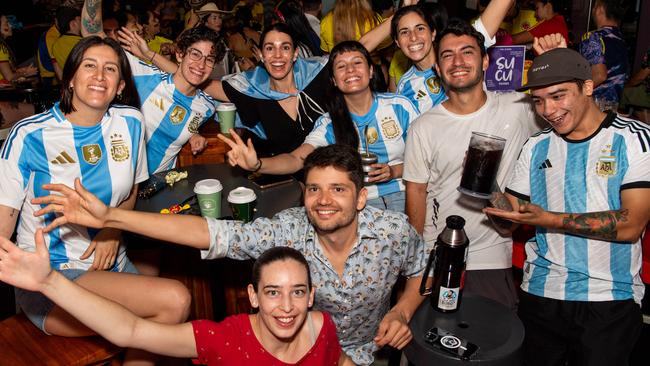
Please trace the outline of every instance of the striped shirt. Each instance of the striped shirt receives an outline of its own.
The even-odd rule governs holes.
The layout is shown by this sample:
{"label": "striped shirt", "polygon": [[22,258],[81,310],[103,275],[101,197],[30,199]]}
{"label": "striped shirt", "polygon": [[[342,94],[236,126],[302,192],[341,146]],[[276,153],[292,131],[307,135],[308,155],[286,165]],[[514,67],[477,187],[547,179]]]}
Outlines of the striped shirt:
{"label": "striped shirt", "polygon": [[[589,138],[578,141],[565,140],[551,129],[547,129],[531,137],[524,145],[507,192],[540,206],[545,210],[555,212],[580,213],[616,210],[621,209],[621,190],[633,188],[650,188],[650,128],[639,122],[609,113],[602,123],[600,129]],[[592,239],[566,233],[537,228],[536,242],[526,243],[527,260],[524,270],[523,290],[535,295],[561,300],[590,301],[603,301],[633,299],[639,304],[645,291],[639,275],[641,264],[641,248],[640,241],[631,244]]]}
{"label": "striped shirt", "polygon": [[141,110],[144,116],[144,121],[146,128],[146,147],[149,172],[151,174],[170,169],[174,167],[177,154],[193,134],[198,133],[198,128],[215,113],[215,100],[200,90],[193,96],[186,96],[176,89],[173,80],[173,74],[164,73],[155,67],[147,64],[127,52],[128,57],[141,103]]}
{"label": "striped shirt", "polygon": [[[75,178],[79,177],[86,188],[106,204],[114,207],[129,197],[132,187],[148,177],[144,146],[144,131],[141,112],[131,107],[113,105],[98,124],[90,127],[74,125],[65,118],[57,103],[50,110],[17,122],[10,132],[0,153],[0,204],[21,211],[17,232],[17,243],[20,248],[34,251],[34,234],[37,229],[46,227],[57,217],[52,213],[39,217],[34,217],[33,213],[42,207],[31,203],[31,198],[48,195],[48,191],[42,190],[42,185],[48,183],[60,183],[73,186]],[[93,262],[94,254],[84,260],[78,260],[99,230],[68,224],[51,231],[45,237],[49,250],[51,264],[54,269],[88,269]],[[113,271],[121,270],[125,262],[125,247],[121,244]]]}
{"label": "striped shirt", "polygon": [[[368,150],[378,156],[378,162],[390,165],[397,165],[403,163],[406,134],[409,126],[418,116],[417,108],[405,97],[389,93],[378,93],[374,95],[372,106],[367,114],[360,116],[351,113],[352,120],[358,128],[356,132],[361,137],[359,151],[365,151],[367,138],[363,138],[366,127],[368,128],[367,136]],[[328,112],[317,120],[313,130],[306,138],[304,143],[311,145],[315,148],[335,143],[335,139],[332,122]],[[376,198],[404,190],[402,179],[398,178],[389,181],[367,186],[369,199]]]}

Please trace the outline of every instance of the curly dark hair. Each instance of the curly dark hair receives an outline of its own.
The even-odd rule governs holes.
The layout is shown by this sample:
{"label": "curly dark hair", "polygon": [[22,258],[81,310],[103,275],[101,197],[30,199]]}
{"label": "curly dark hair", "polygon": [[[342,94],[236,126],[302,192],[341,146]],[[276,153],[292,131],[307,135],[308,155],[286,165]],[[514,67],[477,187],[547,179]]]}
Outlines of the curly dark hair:
{"label": "curly dark hair", "polygon": [[363,173],[361,157],[358,151],[354,148],[348,145],[343,145],[338,143],[317,148],[305,158],[303,170],[306,178],[313,168],[320,168],[333,167],[348,174],[348,178],[353,182],[358,193],[364,187],[363,180]]}
{"label": "curly dark hair", "polygon": [[184,55],[189,47],[198,42],[203,41],[211,42],[213,45],[211,53],[216,54],[215,44],[216,46],[219,41],[219,35],[214,31],[204,26],[199,26],[185,30],[179,35],[175,43],[178,51]]}
{"label": "curly dark hair", "polygon": [[455,18],[450,20],[447,25],[442,31],[437,34],[434,44],[437,55],[439,57],[440,48],[439,47],[441,40],[446,36],[450,34],[457,36],[461,36],[466,35],[471,37],[475,39],[477,43],[481,53],[482,57],[486,55],[486,50],[484,45],[485,41],[484,36],[473,27],[466,21],[459,19]]}

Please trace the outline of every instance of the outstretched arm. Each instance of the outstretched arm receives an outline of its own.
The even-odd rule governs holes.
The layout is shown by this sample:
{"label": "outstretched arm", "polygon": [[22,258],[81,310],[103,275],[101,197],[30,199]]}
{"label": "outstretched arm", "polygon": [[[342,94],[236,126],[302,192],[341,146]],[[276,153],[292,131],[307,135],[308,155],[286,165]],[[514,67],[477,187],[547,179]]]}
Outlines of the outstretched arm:
{"label": "outstretched arm", "polygon": [[398,349],[402,349],[411,341],[413,337],[408,325],[413,315],[422,302],[426,298],[419,294],[419,287],[422,277],[412,277],[407,280],[404,292],[396,304],[384,317],[380,323],[377,333],[374,339],[375,343],[380,347],[388,345]]}
{"label": "outstretched arm", "polygon": [[[188,215],[167,215],[141,212],[112,207],[108,207],[90,192],[85,189],[77,177],[74,189],[61,184],[46,184],[42,188],[56,193],[33,199],[32,204],[46,204],[46,207],[34,213],[37,217],[52,212],[60,214],[51,224],[46,227],[46,232],[65,224],[72,223],[94,228],[110,227],[129,231],[161,240],[168,241],[200,249],[209,249],[210,238],[207,224],[204,218]],[[179,233],[192,233],[187,235]]]}
{"label": "outstretched arm", "polygon": [[0,280],[14,286],[42,293],[85,325],[118,346],[143,349],[153,353],[178,357],[196,357],[197,353],[192,326],[188,323],[172,325],[153,322],[137,316],[119,304],[91,292],[76,284],[50,268],[48,251],[44,242],[42,231],[38,230],[35,235],[36,249],[34,253],[23,251],[6,238],[0,238]]}
{"label": "outstretched arm", "polygon": [[244,169],[267,174],[290,174],[302,169],[305,158],[315,149],[312,145],[303,143],[303,144],[290,153],[285,153],[267,158],[258,158],[251,140],[249,138],[246,145],[241,138],[231,128],[230,132],[232,139],[220,134],[217,136],[223,141],[229,145],[232,149],[227,153],[229,165],[234,166],[239,166]]}
{"label": "outstretched arm", "polygon": [[[390,37],[391,24],[393,16],[391,16],[385,19],[382,23],[371,30],[362,36],[359,41],[370,53],[377,48],[386,38]],[[417,4],[419,0],[404,0],[402,6],[406,6],[413,5]]]}
{"label": "outstretched arm", "polygon": [[553,229],[600,240],[627,242],[634,243],[639,239],[650,218],[650,189],[637,188],[621,190],[621,208],[617,210],[583,213],[558,213],[545,211],[540,207],[531,203],[521,201],[510,194],[506,194],[513,208],[512,213],[494,208],[485,208],[484,212],[518,223]]}

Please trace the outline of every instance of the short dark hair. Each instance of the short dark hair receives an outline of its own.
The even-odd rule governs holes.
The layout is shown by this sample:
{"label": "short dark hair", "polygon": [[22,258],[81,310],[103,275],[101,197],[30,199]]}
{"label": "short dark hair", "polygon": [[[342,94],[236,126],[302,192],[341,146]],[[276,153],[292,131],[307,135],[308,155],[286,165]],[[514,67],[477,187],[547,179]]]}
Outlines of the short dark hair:
{"label": "short dark hair", "polygon": [[565,1],[566,0],[534,0],[534,2],[540,2],[544,4],[551,4],[552,7],[554,12],[558,13],[562,13]]}
{"label": "short dark hair", "polygon": [[290,247],[282,246],[274,247],[267,250],[262,253],[253,264],[252,273],[252,286],[257,293],[259,283],[261,279],[261,272],[263,267],[277,261],[294,260],[304,266],[307,272],[308,285],[308,290],[311,290],[312,286],[312,282],[309,265],[302,253],[297,250]]}
{"label": "short dark hair", "polygon": [[442,39],[446,36],[450,34],[457,36],[461,36],[466,35],[474,38],[477,43],[481,53],[481,57],[486,55],[486,50],[484,45],[485,41],[484,36],[473,27],[466,21],[459,19],[455,18],[450,20],[446,27],[442,31],[437,34],[434,44],[437,55],[438,57],[440,54],[440,50],[439,46]]}
{"label": "short dark hair", "polygon": [[347,173],[349,178],[354,184],[358,193],[363,187],[363,172],[360,154],[356,149],[348,145],[336,144],[316,148],[305,160],[303,169],[306,178],[310,171],[314,168],[334,167],[336,169]]}
{"label": "short dark hair", "polygon": [[71,51],[63,68],[61,86],[62,84],[60,107],[63,113],[67,114],[76,110],[72,104],[72,98],[74,94],[74,90],[70,88],[70,84],[80,66],[86,51],[90,48],[97,46],[107,46],[113,49],[118,57],[118,64],[120,77],[125,83],[120,99],[115,98],[111,103],[111,105],[117,102],[120,104],[128,105],[139,109],[140,105],[139,97],[133,79],[132,73],[128,59],[124,51],[117,41],[107,37],[103,38],[96,36],[90,36],[80,40]]}
{"label": "short dark hair", "polygon": [[605,12],[605,16],[609,19],[613,20],[618,23],[622,20],[625,14],[627,7],[622,0],[596,0],[594,7],[595,6],[602,6]]}
{"label": "short dark hair", "polygon": [[219,34],[205,26],[201,25],[193,28],[188,29],[182,32],[179,36],[176,41],[176,45],[179,52],[185,54],[185,53],[189,47],[198,42],[203,41],[211,42],[213,45],[212,49],[211,54],[216,54],[216,46],[219,41]]}
{"label": "short dark hair", "polygon": [[55,18],[56,26],[61,34],[62,35],[68,33],[70,30],[69,23],[77,17],[81,15],[81,11],[75,8],[67,6],[59,6],[56,11]]}

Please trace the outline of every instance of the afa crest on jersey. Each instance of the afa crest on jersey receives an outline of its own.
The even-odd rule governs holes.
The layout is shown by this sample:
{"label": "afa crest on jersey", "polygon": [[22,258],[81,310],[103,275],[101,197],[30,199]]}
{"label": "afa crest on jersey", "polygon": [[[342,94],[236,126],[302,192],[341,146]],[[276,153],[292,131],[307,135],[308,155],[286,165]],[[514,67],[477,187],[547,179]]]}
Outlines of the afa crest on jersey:
{"label": "afa crest on jersey", "polygon": [[130,153],[128,145],[124,141],[121,134],[116,133],[110,136],[111,149],[110,150],[112,159],[117,162],[125,161],[130,157]]}

